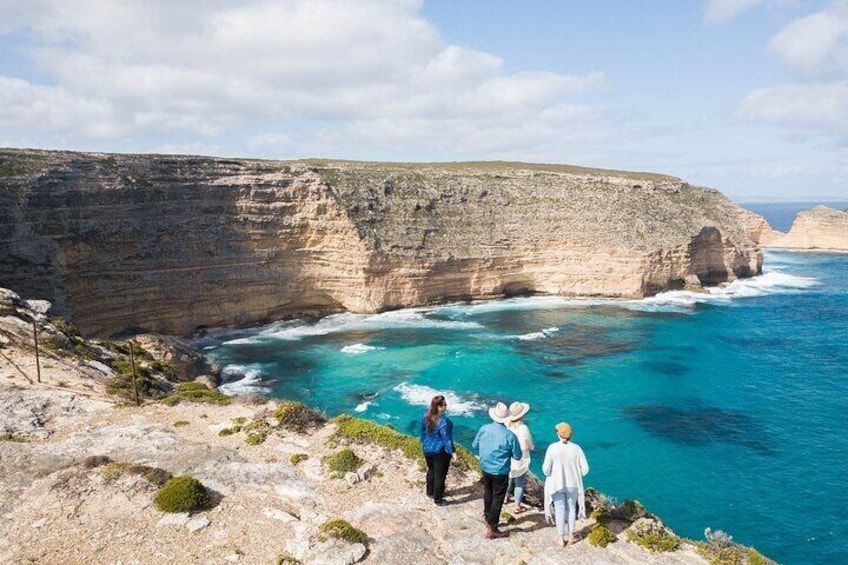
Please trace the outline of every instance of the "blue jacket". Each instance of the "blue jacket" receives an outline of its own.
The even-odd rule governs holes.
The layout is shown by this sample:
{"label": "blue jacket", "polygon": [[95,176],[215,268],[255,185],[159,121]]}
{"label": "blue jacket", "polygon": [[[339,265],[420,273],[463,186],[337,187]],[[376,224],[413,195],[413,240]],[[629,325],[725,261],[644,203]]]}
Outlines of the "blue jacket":
{"label": "blue jacket", "polygon": [[517,436],[503,424],[493,422],[480,428],[472,444],[472,449],[479,452],[480,464],[483,471],[492,475],[508,475],[511,467],[511,459],[521,459],[522,451]]}
{"label": "blue jacket", "polygon": [[423,448],[425,454],[439,453],[443,451],[449,454],[453,454],[455,450],[453,442],[452,433],[453,424],[450,419],[442,414],[438,422],[436,429],[432,432],[427,429],[426,418],[426,412],[421,418],[420,437]]}

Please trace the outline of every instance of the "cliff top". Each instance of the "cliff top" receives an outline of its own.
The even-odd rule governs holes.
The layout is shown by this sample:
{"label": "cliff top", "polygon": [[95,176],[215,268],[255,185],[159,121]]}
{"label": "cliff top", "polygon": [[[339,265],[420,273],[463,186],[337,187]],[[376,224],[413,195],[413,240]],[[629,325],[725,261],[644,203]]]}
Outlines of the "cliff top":
{"label": "cliff top", "polygon": [[[436,507],[423,495],[423,471],[398,451],[370,443],[345,439],[336,433],[343,424],[334,421],[303,433],[283,427],[278,403],[212,405],[185,401],[176,406],[149,402],[137,406],[117,404],[104,393],[101,380],[72,366],[86,362],[67,351],[43,360],[42,383],[34,383],[35,361],[33,349],[20,346],[28,326],[18,315],[41,319],[48,333],[58,331],[42,314],[19,301],[5,300],[0,321],[0,469],[0,532],[0,559],[4,562],[207,562],[284,563],[352,563],[360,560],[377,563],[560,563],[565,555],[574,563],[611,563],[698,564],[707,562],[689,541],[672,553],[655,553],[627,540],[631,522],[614,519],[608,523],[619,539],[605,548],[593,546],[586,538],[594,520],[578,522],[584,539],[566,550],[553,545],[554,530],[545,524],[541,511],[535,508],[513,519],[506,515],[509,540],[486,541],[479,518],[482,492],[475,474],[452,471],[448,479],[448,507]],[[190,515],[161,513],[152,503],[164,476],[192,474],[212,491],[212,507]],[[326,459],[347,446],[366,462],[352,478],[334,479]],[[321,532],[328,522],[340,519],[365,533],[367,540],[344,541]],[[260,441],[250,440],[257,433],[264,434]]]}

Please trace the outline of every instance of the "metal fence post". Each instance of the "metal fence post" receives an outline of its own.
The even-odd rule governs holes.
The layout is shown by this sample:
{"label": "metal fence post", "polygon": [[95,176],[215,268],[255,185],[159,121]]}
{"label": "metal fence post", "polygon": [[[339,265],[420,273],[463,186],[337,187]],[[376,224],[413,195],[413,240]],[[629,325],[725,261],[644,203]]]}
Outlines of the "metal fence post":
{"label": "metal fence post", "polygon": [[37,324],[35,320],[33,320],[33,332],[35,351],[36,362],[37,376],[37,382],[41,384],[40,361]]}

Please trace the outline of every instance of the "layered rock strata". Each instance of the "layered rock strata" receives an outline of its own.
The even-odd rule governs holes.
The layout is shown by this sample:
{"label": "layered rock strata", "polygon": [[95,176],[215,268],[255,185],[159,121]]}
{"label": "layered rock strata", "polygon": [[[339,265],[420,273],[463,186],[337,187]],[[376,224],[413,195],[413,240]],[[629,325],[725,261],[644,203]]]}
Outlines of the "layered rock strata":
{"label": "layered rock strata", "polygon": [[813,209],[800,212],[796,217],[789,232],[783,236],[764,243],[764,246],[777,248],[811,250],[848,251],[848,210],[841,211],[823,206],[817,206]]}
{"label": "layered rock strata", "polygon": [[688,285],[714,284],[760,273],[763,255],[739,222],[745,212],[717,191],[688,185],[679,179],[660,175],[517,163],[463,163],[415,164],[330,161],[270,161],[151,155],[121,155],[0,150],[0,284],[48,301],[89,336],[142,330],[185,335],[206,326],[242,325],[275,319],[343,311],[366,312],[451,301],[533,293],[634,298]]}

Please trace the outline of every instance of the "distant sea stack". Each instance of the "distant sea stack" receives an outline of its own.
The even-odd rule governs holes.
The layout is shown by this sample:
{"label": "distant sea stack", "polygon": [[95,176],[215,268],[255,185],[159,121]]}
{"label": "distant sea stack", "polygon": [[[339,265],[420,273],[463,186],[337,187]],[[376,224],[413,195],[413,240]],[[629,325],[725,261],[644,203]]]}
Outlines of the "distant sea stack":
{"label": "distant sea stack", "polygon": [[313,160],[279,161],[152,155],[123,155],[0,149],[0,284],[31,298],[51,300],[55,312],[65,316],[89,336],[106,336],[135,330],[187,335],[202,327],[244,325],[279,319],[344,311],[364,313],[452,301],[529,294],[638,298],[672,288],[715,284],[760,273],[763,255],[745,227],[750,215],[716,190],[691,186],[677,178],[654,174],[611,171],[566,166],[497,162],[415,164]]}
{"label": "distant sea stack", "polygon": [[781,237],[763,243],[764,246],[776,248],[791,249],[837,251],[848,252],[848,210],[842,211],[819,205],[810,210],[800,212],[796,217],[789,232]]}

